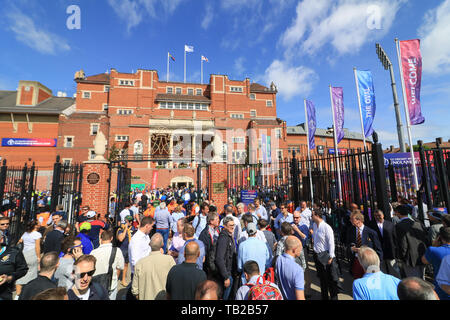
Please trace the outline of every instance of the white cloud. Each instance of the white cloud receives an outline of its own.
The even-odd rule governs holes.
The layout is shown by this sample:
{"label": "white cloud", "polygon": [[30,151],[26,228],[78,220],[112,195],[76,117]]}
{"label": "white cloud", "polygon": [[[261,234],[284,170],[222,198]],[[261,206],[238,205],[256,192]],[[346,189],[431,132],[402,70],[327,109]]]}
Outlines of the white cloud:
{"label": "white cloud", "polygon": [[213,6],[209,1],[206,6],[206,11],[202,21],[201,26],[204,30],[207,30],[209,26],[212,21],[214,14]]}
{"label": "white cloud", "polygon": [[273,81],[277,87],[279,93],[286,101],[291,99],[292,97],[301,95],[306,97],[311,93],[313,86],[318,80],[318,76],[315,71],[309,68],[302,66],[294,67],[296,66],[290,66],[286,61],[274,60],[270,66],[265,70],[264,79],[266,84],[268,85]]}
{"label": "white cloud", "polygon": [[[387,34],[393,23],[395,16],[404,0],[382,0],[374,2],[373,0],[340,0],[336,1],[326,0],[321,1],[309,0],[302,0],[297,6],[296,11],[297,15],[293,23],[284,33],[280,39],[280,43],[287,48],[286,54],[290,55],[293,49],[313,55],[325,45],[330,44],[336,49],[339,54],[353,53],[357,53],[362,46],[366,43],[382,37]],[[380,29],[373,28],[374,26]]]}
{"label": "white cloud", "polygon": [[60,51],[67,51],[71,48],[65,40],[57,35],[38,27],[33,20],[18,9],[14,8],[5,15],[9,21],[9,29],[15,33],[16,39],[41,53],[54,55]]}
{"label": "white cloud", "polygon": [[234,70],[236,74],[236,76],[239,76],[243,74],[245,70],[244,64],[245,60],[245,58],[243,57],[239,57],[239,58],[235,60],[234,66]]}
{"label": "white cloud", "polygon": [[137,3],[131,0],[108,0],[108,2],[120,19],[126,21],[127,25],[127,30],[128,32],[134,27],[138,25],[142,20],[143,16],[142,12],[139,8]]}
{"label": "white cloud", "polygon": [[423,58],[423,66],[425,72],[440,74],[450,72],[450,41],[447,40],[450,38],[450,0],[446,0],[438,7],[427,12],[425,16],[424,21],[418,32],[421,38],[421,50]]}

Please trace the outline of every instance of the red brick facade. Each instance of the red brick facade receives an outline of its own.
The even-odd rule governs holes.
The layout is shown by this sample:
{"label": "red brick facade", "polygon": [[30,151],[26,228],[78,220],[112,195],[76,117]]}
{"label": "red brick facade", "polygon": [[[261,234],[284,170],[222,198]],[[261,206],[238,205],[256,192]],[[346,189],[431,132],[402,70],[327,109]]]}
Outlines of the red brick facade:
{"label": "red brick facade", "polygon": [[[109,172],[108,163],[103,163],[85,162],[83,171],[82,194],[83,194],[82,201],[82,206],[88,205],[90,209],[95,211],[100,214],[103,218],[108,211],[108,192],[109,184],[108,180],[109,176]],[[98,182],[94,184],[93,183],[89,183],[88,178],[92,178],[92,174],[97,174],[99,178]]]}

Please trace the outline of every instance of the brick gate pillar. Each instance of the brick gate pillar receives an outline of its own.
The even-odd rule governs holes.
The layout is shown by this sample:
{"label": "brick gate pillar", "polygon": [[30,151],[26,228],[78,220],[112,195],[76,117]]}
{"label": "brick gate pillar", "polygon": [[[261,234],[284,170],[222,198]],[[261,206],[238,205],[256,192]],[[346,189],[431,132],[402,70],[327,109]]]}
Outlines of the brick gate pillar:
{"label": "brick gate pillar", "polygon": [[224,206],[227,202],[228,195],[227,188],[227,163],[209,163],[209,181],[208,190],[210,199],[214,200],[218,210],[219,214],[223,212]]}
{"label": "brick gate pillar", "polygon": [[82,189],[82,206],[86,205],[99,214],[102,219],[108,214],[108,210],[109,170],[109,161],[94,161],[84,161]]}

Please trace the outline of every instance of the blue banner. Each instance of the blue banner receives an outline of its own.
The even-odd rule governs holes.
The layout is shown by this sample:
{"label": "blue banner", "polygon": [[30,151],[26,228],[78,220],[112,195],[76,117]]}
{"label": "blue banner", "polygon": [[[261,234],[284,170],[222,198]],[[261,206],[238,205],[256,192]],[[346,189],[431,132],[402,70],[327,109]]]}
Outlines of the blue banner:
{"label": "blue banner", "polygon": [[261,140],[262,158],[262,163],[266,164],[267,162],[267,139],[265,134],[262,134],[261,136]]}
{"label": "blue banner", "polygon": [[2,142],[1,146],[4,147],[56,147],[57,145],[57,139],[49,138],[2,138]]}
{"label": "blue banner", "polygon": [[309,148],[311,149],[315,149],[315,141],[316,123],[316,116],[315,107],[312,101],[306,100],[307,116],[308,126],[309,144]]}
{"label": "blue banner", "polygon": [[362,117],[363,121],[364,131],[365,137],[370,137],[373,133],[373,122],[375,114],[376,109],[375,96],[372,73],[369,71],[360,71],[358,70],[356,71],[358,83],[358,88],[360,99]]}
{"label": "blue banner", "polygon": [[241,190],[241,202],[246,206],[251,203],[254,203],[255,198],[257,198],[257,191],[255,190]]}

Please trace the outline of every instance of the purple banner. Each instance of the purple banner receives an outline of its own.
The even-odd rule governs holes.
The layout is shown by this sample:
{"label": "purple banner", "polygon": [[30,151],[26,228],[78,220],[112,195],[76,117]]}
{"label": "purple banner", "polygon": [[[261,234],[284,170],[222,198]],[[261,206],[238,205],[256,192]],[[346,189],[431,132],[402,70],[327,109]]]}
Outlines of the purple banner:
{"label": "purple banner", "polygon": [[332,87],[332,96],[334,115],[335,133],[337,138],[337,142],[339,145],[339,143],[344,137],[344,115],[343,92],[343,88],[341,87]]}
{"label": "purple banner", "polygon": [[312,101],[306,100],[307,116],[308,126],[309,144],[309,148],[314,150],[315,146],[315,142],[316,122],[316,116],[315,107]]}

